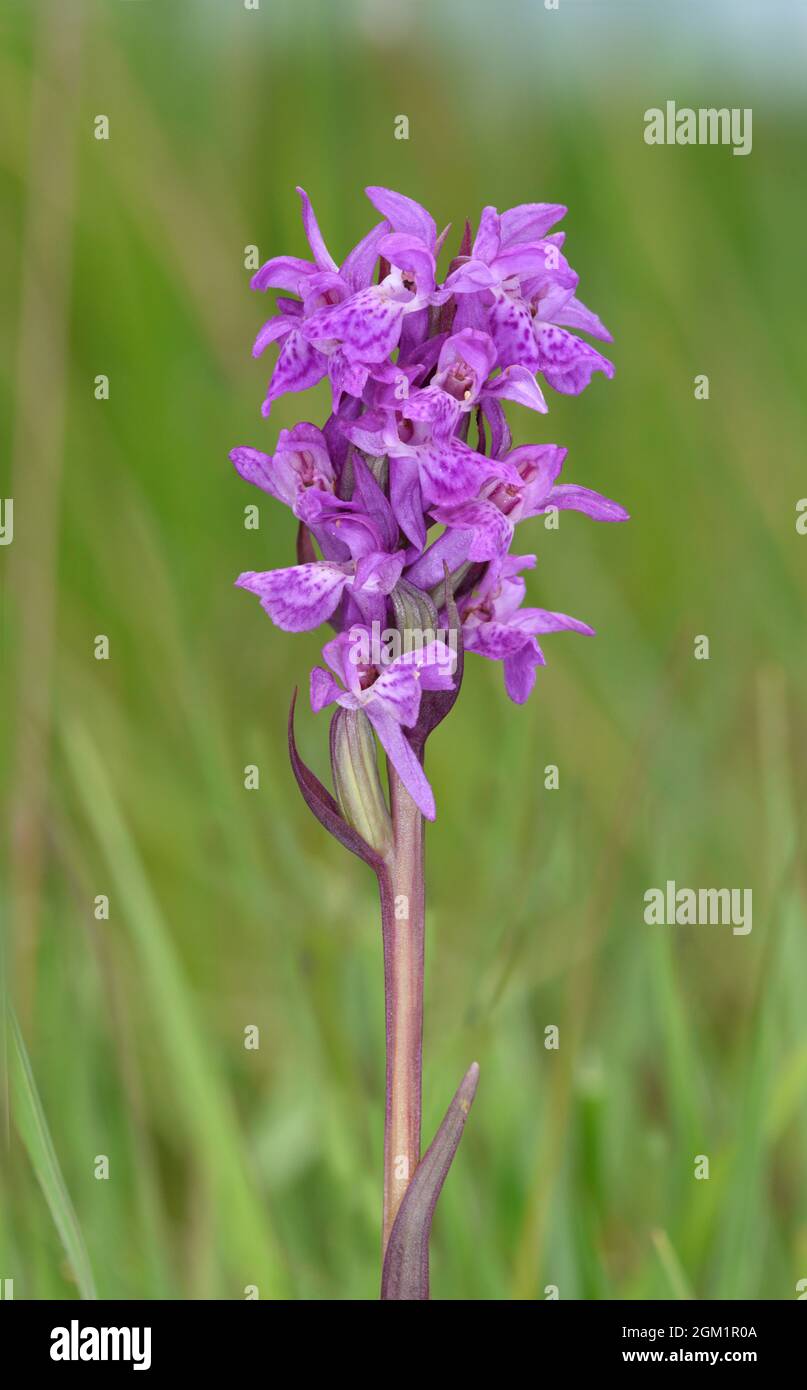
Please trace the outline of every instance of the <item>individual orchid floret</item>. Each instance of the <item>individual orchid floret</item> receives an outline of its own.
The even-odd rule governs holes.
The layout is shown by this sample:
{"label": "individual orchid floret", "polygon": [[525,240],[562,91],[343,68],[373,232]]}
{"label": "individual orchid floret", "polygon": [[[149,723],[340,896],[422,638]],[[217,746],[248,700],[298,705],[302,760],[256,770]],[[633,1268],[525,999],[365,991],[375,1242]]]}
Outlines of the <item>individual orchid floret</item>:
{"label": "individual orchid floret", "polygon": [[275,400],[284,394],[303,390],[318,383],[329,371],[338,390],[352,386],[362,389],[367,375],[347,378],[347,370],[340,353],[331,363],[331,354],[321,351],[308,340],[303,331],[306,318],[357,293],[370,284],[379,253],[379,245],[390,229],[386,223],[380,223],[354,248],[340,269],[327,250],[307,194],[298,188],[302,203],[304,228],[314,257],[313,262],[287,256],[275,257],[262,265],[251,280],[252,288],[262,291],[273,289],[301,296],[296,300],[284,296],[277,301],[278,313],[264,324],[255,341],[252,355],[259,356],[272,341],[282,345],[261,412],[268,417]]}
{"label": "individual orchid floret", "polygon": [[390,501],[360,456],[354,451],[350,461],[352,488],[350,500],[345,500],[322,491],[308,490],[299,498],[296,514],[316,538],[326,559],[348,559],[358,562],[370,553],[383,551],[392,554],[398,547],[399,529]]}
{"label": "individual orchid floret", "polygon": [[552,509],[580,511],[598,521],[615,522],[629,520],[629,515],[623,507],[593,490],[580,485],[555,483],[567,454],[567,449],[549,445],[524,446],[512,451],[502,460],[517,469],[518,482],[493,480],[484,486],[479,496],[467,501],[434,507],[432,513],[434,520],[449,529],[406,569],[408,581],[429,589],[438,583],[444,563],[452,571],[465,562],[499,561],[509,550],[516,526],[520,521],[546,513]]}
{"label": "individual orchid floret", "polygon": [[336,306],[322,308],[306,320],[301,331],[308,342],[325,351],[339,346],[347,362],[366,368],[383,361],[398,347],[404,318],[448,298],[449,291],[436,289],[434,256],[417,237],[401,233],[392,233],[379,241],[379,254],[390,264],[390,271],[380,283],[362,290]]}
{"label": "individual orchid floret", "polygon": [[[365,191],[371,203],[386,220],[394,232],[417,238],[436,261],[450,228],[449,223],[438,236],[435,221],[427,210],[413,199],[389,189],[378,186],[369,186]],[[410,309],[403,319],[399,346],[401,354],[406,354],[425,340],[429,332],[429,307],[424,305],[415,310]]]}
{"label": "individual orchid floret", "polygon": [[446,505],[470,499],[492,478],[518,485],[518,474],[512,465],[480,454],[458,437],[434,438],[429,423],[398,419],[390,412],[380,412],[344,422],[342,427],[347,437],[359,448],[371,456],[388,456],[390,473],[390,501],[402,530],[414,545],[423,548],[426,538],[425,512],[435,505]]}
{"label": "individual orchid floret", "polygon": [[[498,363],[497,349],[489,333],[467,328],[443,341],[428,386],[399,395],[400,373],[395,384],[376,397],[380,405],[399,410],[403,418],[413,421],[428,421],[435,439],[445,439],[463,428],[463,419],[480,406],[484,415],[488,415],[491,401],[511,400],[543,413],[547,411],[546,402],[532,372],[521,365],[510,365],[500,372],[493,372]],[[406,364],[406,381],[411,374],[419,375],[417,367]]]}
{"label": "individual orchid floret", "polygon": [[463,643],[466,651],[473,651],[489,659],[503,661],[506,692],[515,703],[522,704],[527,700],[534,686],[537,666],[547,664],[536,636],[568,630],[594,636],[594,629],[587,624],[564,614],[538,608],[522,607],[527,587],[519,571],[534,566],[536,556],[508,557],[498,566],[489,566],[482,584],[459,605],[463,621]]}
{"label": "individual orchid floret", "polygon": [[236,581],[237,585],[257,595],[263,607],[277,627],[290,633],[310,630],[329,620],[334,614],[346,591],[358,611],[367,622],[382,621],[385,607],[383,600],[392,590],[403,569],[405,556],[402,550],[394,555],[383,552],[368,552],[357,562],[315,561],[287,568],[261,572],[244,572]]}
{"label": "individual orchid floret", "polygon": [[555,390],[563,394],[579,394],[589,383],[594,372],[601,371],[610,379],[614,374],[613,364],[594,348],[564,329],[573,326],[604,341],[611,341],[611,335],[596,315],[577,300],[574,293],[579,279],[560,252],[564,234],[555,234],[544,243],[545,267],[521,280],[518,291],[501,292],[491,313],[491,329],[503,362],[512,361],[535,367]]}
{"label": "individual orchid floret", "polygon": [[515,523],[523,519],[543,514],[551,509],[579,511],[598,521],[609,522],[621,522],[629,520],[629,513],[619,504],[594,490],[581,485],[556,482],[568,453],[567,449],[554,445],[529,445],[519,447],[508,454],[505,461],[516,467],[522,485],[514,492],[509,488],[492,487],[487,496]]}
{"label": "individual orchid floret", "polygon": [[281,430],[274,454],[268,455],[251,447],[238,447],[231,451],[230,458],[242,478],[265,491],[295,511],[301,495],[309,489],[327,493],[334,493],[336,477],[325,437],[320,428],[308,423],[299,423],[290,430]]}
{"label": "individual orchid floret", "polygon": [[433,794],[420,762],[404,732],[417,724],[423,691],[445,691],[453,688],[455,656],[445,643],[435,639],[420,649],[406,651],[381,668],[360,662],[367,649],[367,632],[355,627],[326,644],[323,653],[332,671],[316,666],[311,674],[311,705],[316,712],[335,702],[347,710],[362,710],[373,726],[383,747],[420,812],[432,821],[436,814]]}
{"label": "individual orchid floret", "polygon": [[281,349],[267,388],[267,393],[261,409],[264,416],[268,418],[275,400],[289,392],[299,392],[315,385],[326,375],[328,367],[327,358],[305,339],[300,330],[303,322],[304,305],[295,301],[278,301],[278,315],[261,329],[252,354],[257,356],[272,342],[277,342]]}
{"label": "individual orchid floret", "polygon": [[546,237],[544,232],[566,211],[558,205],[548,205],[545,214],[513,209],[499,217],[494,208],[485,208],[470,257],[462,259],[445,284],[459,299],[455,326],[487,329],[495,341],[502,367],[518,364],[534,372],[541,372],[552,387],[564,394],[580,394],[597,370],[613,377],[613,365],[604,356],[560,326],[575,327],[609,341],[610,335],[598,318],[573,296],[579,279],[561,253],[562,233]]}
{"label": "individual orchid floret", "polygon": [[493,290],[540,271],[546,266],[544,235],[565,213],[566,209],[559,205],[545,205],[545,213],[534,212],[531,217],[514,220],[512,215],[521,213],[522,209],[514,209],[500,216],[495,208],[488,206],[483,209],[477,234],[469,257],[459,257],[460,263],[447,278],[446,285],[454,293],[472,293],[482,289]]}

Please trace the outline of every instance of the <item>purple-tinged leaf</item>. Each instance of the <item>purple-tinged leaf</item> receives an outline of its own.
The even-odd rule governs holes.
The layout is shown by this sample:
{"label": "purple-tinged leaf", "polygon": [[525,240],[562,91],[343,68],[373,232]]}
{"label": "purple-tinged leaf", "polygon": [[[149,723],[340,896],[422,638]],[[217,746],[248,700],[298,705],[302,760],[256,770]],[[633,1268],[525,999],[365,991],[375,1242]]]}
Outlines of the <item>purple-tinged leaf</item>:
{"label": "purple-tinged leaf", "polygon": [[479,1065],[475,1061],[468,1070],[454,1097],[431,1145],[418,1165],[403,1199],[391,1231],[384,1262],[381,1292],[381,1299],[385,1301],[427,1301],[429,1297],[429,1240],[435,1207],[458,1146],[477,1087],[479,1074]]}
{"label": "purple-tinged leaf", "polygon": [[366,842],[361,835],[344,820],[337,801],[301,759],[297,749],[294,730],[294,716],[297,694],[295,686],[290,707],[288,725],[288,742],[291,765],[301,793],[310,810],[325,828],[346,848],[358,856],[379,874],[383,866],[383,859]]}

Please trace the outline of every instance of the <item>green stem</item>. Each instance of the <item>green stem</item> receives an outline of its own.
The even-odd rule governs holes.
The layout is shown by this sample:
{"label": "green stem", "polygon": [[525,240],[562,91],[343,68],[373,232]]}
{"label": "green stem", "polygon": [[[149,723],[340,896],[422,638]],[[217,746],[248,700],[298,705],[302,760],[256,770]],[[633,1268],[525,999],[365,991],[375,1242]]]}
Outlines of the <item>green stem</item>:
{"label": "green stem", "polygon": [[391,765],[388,769],[394,841],[380,876],[385,982],[386,1027],[386,1105],[385,1120],[383,1246],[384,1251],[402,1199],[420,1159],[424,961],[424,851],[423,818]]}

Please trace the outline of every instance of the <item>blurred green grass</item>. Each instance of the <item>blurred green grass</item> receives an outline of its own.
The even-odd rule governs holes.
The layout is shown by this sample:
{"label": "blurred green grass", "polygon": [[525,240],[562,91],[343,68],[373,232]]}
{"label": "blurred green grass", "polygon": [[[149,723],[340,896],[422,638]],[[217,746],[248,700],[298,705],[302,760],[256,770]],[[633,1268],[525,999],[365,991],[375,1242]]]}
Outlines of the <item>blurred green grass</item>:
{"label": "blurred green grass", "polygon": [[[427,203],[440,223],[534,198],[568,203],[568,255],[582,276],[581,293],[614,331],[617,376],[574,399],[552,396],[547,419],[515,418],[516,436],[567,443],[569,475],[625,502],[634,520],[610,529],[566,513],[557,534],[530,522],[524,547],[538,552],[532,599],[592,621],[598,640],[551,639],[536,695],[524,710],[508,706],[497,668],[471,662],[460,705],[429,749],[439,820],[430,832],[424,1126],[431,1134],[470,1059],[481,1061],[481,1089],[434,1226],[432,1287],[436,1298],[566,1297],[790,1298],[807,1270],[807,1051],[804,844],[805,546],[793,523],[804,485],[803,243],[805,115],[776,100],[776,72],[748,81],[653,48],[565,84],[549,28],[540,31],[526,80],[493,65],[483,78],[420,4],[408,9],[417,44],[361,6],[272,6],[272,16],[186,5],[43,4],[11,9],[0,75],[0,197],[3,206],[2,430],[13,443],[1,493],[15,498],[15,543],[3,551],[2,772],[12,838],[2,883],[17,1006],[44,1112],[101,1297],[219,1297],[373,1298],[377,1295],[383,1084],[382,960],[372,879],[309,819],[287,770],[284,727],[291,687],[305,681],[320,639],[283,636],[231,582],[238,571],[286,562],[294,550],[289,518],[266,503],[257,533],[242,528],[247,495],[225,457],[236,442],[271,448],[278,428],[325,413],[323,392],[280,402],[269,426],[258,415],[267,368],[248,355],[264,307],[249,291],[242,250],[304,252],[294,184],[308,187],[330,247],[340,256],[370,224],[362,186],[385,182]],[[33,1169],[16,1137],[4,1163],[0,1271],[21,1298],[79,1292]],[[653,149],[642,143],[642,112],[674,92],[679,105],[754,105],[755,151],[744,160],[718,148]],[[647,928],[643,892],[666,881],[752,887],[755,930]],[[328,726],[302,711],[302,754],[324,776]],[[110,142],[91,138],[96,113],[110,115]],[[692,660],[697,633],[711,637],[710,662]],[[111,661],[93,660],[95,634],[110,636]],[[393,118],[410,114],[411,140],[393,140]],[[243,790],[245,764],[260,765],[260,791]],[[92,918],[97,893],[110,895],[110,922]],[[96,374],[110,375],[110,401],[93,399]],[[694,400],[693,378],[710,375],[710,401]],[[546,1025],[560,1025],[560,1051],[544,1050]],[[710,1155],[710,1181],[691,1176],[699,1153]],[[109,1155],[110,1180],[95,1180],[95,1155]],[[548,763],[560,767],[560,790],[543,789]],[[242,1046],[249,1024],[260,1026],[260,1050]],[[579,45],[595,42],[578,13]]]}

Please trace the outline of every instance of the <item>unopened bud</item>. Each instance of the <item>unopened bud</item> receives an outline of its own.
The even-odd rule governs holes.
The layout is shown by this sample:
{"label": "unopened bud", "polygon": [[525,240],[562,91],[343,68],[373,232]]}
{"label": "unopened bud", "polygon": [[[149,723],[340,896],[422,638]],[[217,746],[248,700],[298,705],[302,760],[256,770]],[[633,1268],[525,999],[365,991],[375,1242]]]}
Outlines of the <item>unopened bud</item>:
{"label": "unopened bud", "polygon": [[429,631],[433,634],[438,625],[438,615],[433,601],[427,594],[405,580],[399,580],[390,596],[398,630],[403,633],[414,631],[422,633]]}
{"label": "unopened bud", "polygon": [[392,841],[392,825],[379,774],[375,737],[369,720],[363,711],[340,708],[333,715],[330,734],[331,762],[335,793],[344,818],[378,854],[385,854]]}

